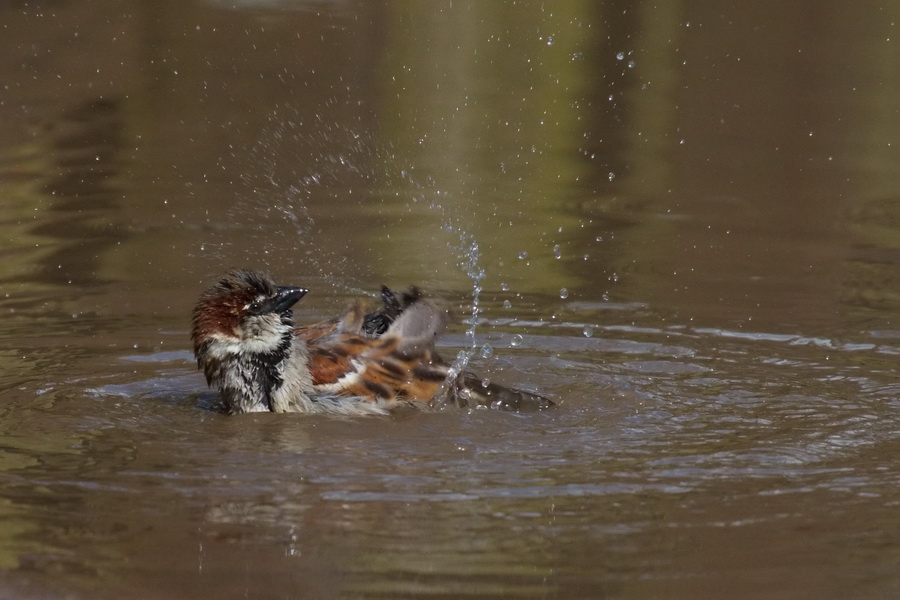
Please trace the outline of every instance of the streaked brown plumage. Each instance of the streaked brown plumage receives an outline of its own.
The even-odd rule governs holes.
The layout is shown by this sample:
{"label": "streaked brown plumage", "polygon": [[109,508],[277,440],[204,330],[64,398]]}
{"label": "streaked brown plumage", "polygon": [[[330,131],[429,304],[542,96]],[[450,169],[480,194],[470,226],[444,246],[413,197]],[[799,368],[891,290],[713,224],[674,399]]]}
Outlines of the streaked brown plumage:
{"label": "streaked brown plumage", "polygon": [[340,317],[294,329],[291,308],[307,291],[301,288],[276,286],[268,276],[257,272],[233,270],[202,295],[193,315],[193,339],[195,355],[210,384],[219,390],[229,414],[259,411],[288,412],[328,412],[346,414],[383,414],[402,404],[426,409],[449,402],[461,405],[485,405],[508,410],[542,410],[554,404],[543,397],[482,382],[469,372],[451,376],[450,366],[442,361],[434,349],[434,339],[446,323],[447,315],[413,288],[399,295],[383,287],[381,309],[367,314],[363,302],[353,303]]}

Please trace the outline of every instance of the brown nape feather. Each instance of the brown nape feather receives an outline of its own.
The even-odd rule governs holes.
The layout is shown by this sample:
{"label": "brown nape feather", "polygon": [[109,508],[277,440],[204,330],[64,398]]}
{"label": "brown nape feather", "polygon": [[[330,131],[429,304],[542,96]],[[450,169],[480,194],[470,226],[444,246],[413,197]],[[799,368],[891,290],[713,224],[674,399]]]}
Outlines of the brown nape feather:
{"label": "brown nape feather", "polygon": [[232,335],[235,327],[239,324],[241,311],[246,304],[254,299],[257,294],[272,294],[275,290],[274,286],[266,276],[255,272],[236,269],[229,272],[212,287],[203,292],[193,312],[192,319],[192,338],[194,353],[198,356],[206,339],[215,334]]}

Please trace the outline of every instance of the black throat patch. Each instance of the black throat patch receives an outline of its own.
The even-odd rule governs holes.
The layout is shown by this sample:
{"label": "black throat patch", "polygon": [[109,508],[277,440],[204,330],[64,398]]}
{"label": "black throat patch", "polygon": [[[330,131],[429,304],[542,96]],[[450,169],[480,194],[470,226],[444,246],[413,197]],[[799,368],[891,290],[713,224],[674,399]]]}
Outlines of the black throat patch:
{"label": "black throat patch", "polygon": [[270,352],[253,354],[249,357],[250,369],[255,387],[263,392],[264,396],[263,400],[269,411],[274,411],[272,396],[284,383],[283,372],[283,364],[289,356],[293,335],[293,322],[291,310],[281,315],[281,320],[283,324],[288,326],[283,334],[277,347]]}

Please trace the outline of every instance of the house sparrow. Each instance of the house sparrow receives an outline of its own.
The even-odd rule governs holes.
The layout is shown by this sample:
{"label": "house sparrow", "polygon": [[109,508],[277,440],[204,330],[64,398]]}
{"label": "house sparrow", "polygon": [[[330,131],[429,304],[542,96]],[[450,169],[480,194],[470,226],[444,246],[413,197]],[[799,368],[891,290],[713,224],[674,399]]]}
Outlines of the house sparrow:
{"label": "house sparrow", "polygon": [[456,373],[436,355],[434,340],[447,321],[446,314],[414,288],[400,294],[382,287],[382,308],[368,315],[362,302],[353,303],[337,318],[306,326],[295,327],[291,307],[309,291],[299,287],[279,287],[264,273],[234,269],[202,294],[193,312],[192,341],[199,368],[204,371],[209,386],[219,389],[228,414],[265,411],[349,414],[385,414],[404,404],[428,410],[451,402],[461,406],[484,406],[513,411],[549,409],[554,403],[538,395],[483,382],[470,372]]}

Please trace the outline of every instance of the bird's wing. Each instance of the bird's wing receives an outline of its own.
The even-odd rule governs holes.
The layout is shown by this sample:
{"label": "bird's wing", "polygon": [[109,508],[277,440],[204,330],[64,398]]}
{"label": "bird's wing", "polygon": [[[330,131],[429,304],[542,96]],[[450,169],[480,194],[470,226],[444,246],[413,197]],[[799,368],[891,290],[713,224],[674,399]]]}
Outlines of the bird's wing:
{"label": "bird's wing", "polygon": [[431,400],[447,377],[448,368],[434,352],[434,338],[444,325],[446,315],[430,302],[420,300],[407,307],[380,338],[371,338],[351,333],[322,336],[308,346],[310,353],[310,369],[314,383],[320,391],[342,395],[366,397],[376,400],[402,400],[427,402]]}

